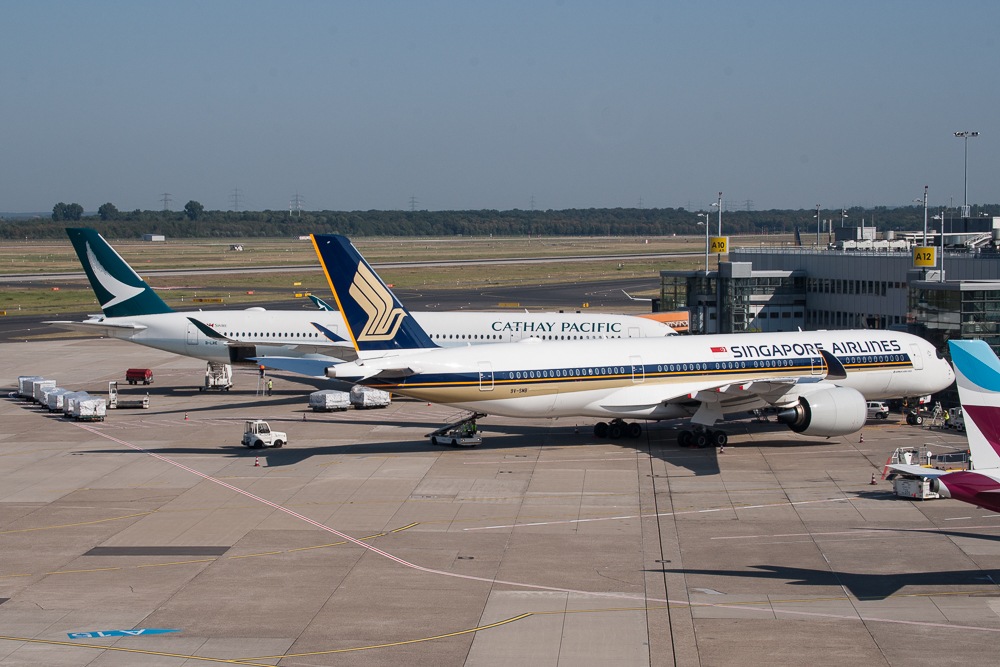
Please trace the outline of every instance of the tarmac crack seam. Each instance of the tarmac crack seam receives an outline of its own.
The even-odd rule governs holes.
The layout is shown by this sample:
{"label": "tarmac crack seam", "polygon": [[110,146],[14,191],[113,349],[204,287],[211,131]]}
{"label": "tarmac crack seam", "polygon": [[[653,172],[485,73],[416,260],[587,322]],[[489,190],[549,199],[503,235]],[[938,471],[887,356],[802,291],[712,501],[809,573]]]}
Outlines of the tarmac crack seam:
{"label": "tarmac crack seam", "polygon": [[439,570],[415,564],[282,506],[196,470],[169,458],[115,437],[83,424],[73,424],[78,428],[122,445],[184,470],[205,480],[226,488],[299,519],[308,524],[337,536],[405,567],[421,572],[471,581],[547,591],[573,593],[613,599],[626,599],[667,604],[710,608],[756,610],[769,614],[778,613],[787,615],[869,622],[881,622],[919,627],[934,627],[952,630],[967,630],[1000,634],[1000,628],[996,628],[863,616],[859,613],[850,615],[810,612],[794,609],[776,609],[769,604],[764,608],[730,605],[723,603],[694,603],[682,600],[654,599],[640,595],[589,591],[487,578]]}

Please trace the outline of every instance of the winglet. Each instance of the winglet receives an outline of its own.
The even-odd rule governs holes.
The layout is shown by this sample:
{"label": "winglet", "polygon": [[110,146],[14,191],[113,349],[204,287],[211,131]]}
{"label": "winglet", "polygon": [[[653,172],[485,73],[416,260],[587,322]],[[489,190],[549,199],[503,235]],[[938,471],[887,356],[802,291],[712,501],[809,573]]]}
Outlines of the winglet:
{"label": "winglet", "polygon": [[[328,328],[323,326],[316,322],[311,322],[311,324],[327,338],[334,342],[345,342],[345,339],[336,334]],[[320,300],[321,304],[323,302]]]}
{"label": "winglet", "polygon": [[324,270],[339,309],[343,313],[351,339],[359,355],[403,349],[433,348],[437,347],[346,237],[338,235],[312,235],[313,244]]}
{"label": "winglet", "polygon": [[825,379],[830,380],[841,380],[846,379],[847,375],[846,369],[836,356],[826,350],[821,349],[820,351],[823,357],[827,367],[827,371]]}
{"label": "winglet", "polygon": [[106,241],[98,232],[89,228],[66,228],[68,235],[105,315],[109,317],[126,317],[140,315],[168,313],[173,311]]}
{"label": "winglet", "polygon": [[232,339],[220,333],[213,328],[202,322],[192,317],[186,317],[191,322],[207,337],[219,340],[232,340]]}

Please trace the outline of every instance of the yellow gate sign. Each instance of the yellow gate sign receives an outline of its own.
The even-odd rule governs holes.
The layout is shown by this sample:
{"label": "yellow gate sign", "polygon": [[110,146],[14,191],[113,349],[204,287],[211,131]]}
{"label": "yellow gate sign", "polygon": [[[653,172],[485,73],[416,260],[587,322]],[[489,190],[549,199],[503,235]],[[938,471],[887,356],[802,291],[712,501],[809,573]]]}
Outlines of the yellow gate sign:
{"label": "yellow gate sign", "polygon": [[728,237],[710,237],[710,254],[728,254]]}
{"label": "yellow gate sign", "polygon": [[936,247],[929,247],[919,246],[914,248],[913,255],[913,267],[936,267]]}

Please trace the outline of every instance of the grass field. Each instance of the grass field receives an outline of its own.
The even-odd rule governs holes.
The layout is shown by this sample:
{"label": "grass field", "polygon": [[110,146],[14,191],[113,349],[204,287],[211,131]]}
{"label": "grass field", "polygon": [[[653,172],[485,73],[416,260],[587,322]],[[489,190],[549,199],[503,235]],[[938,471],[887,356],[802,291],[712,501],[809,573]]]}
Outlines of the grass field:
{"label": "grass field", "polygon": [[[354,243],[370,263],[441,260],[558,257],[611,257],[605,260],[468,267],[389,268],[379,271],[386,282],[402,288],[440,289],[591,281],[616,276],[623,278],[658,277],[660,270],[702,268],[704,255],[679,258],[640,258],[617,261],[614,257],[631,254],[700,253],[704,250],[704,237],[633,237],[459,238],[358,238]],[[241,273],[144,278],[172,306],[192,305],[192,299],[222,299],[224,303],[245,306],[312,292],[324,298],[330,293],[309,240],[286,239],[222,240],[184,239],[155,242],[108,239],[118,252],[142,276],[144,270],[218,268],[245,269]],[[57,314],[65,312],[97,312],[99,307],[88,283],[83,280],[54,283],[0,283],[0,310],[10,314]],[[83,271],[69,240],[64,242],[46,241],[6,242],[0,246],[0,274],[36,274]],[[731,245],[754,245],[787,242],[785,237],[733,237]],[[257,272],[256,267],[289,267],[288,272]],[[242,253],[230,249],[236,243],[244,247]]]}

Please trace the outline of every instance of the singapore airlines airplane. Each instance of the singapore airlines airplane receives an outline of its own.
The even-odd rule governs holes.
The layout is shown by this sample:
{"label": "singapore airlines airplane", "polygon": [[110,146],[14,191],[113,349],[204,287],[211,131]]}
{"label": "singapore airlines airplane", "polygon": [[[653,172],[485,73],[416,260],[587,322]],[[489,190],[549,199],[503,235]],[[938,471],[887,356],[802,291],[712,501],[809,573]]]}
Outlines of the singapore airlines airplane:
{"label": "singapore airlines airplane", "polygon": [[[341,312],[324,310],[267,310],[258,307],[239,310],[174,312],[95,230],[84,228],[66,229],[104,313],[81,322],[67,321],[47,322],[54,326],[116,338],[215,363],[257,363],[305,374],[323,376],[327,366],[357,357],[353,346],[347,339]],[[440,346],[460,346],[496,342],[510,342],[533,336],[549,339],[601,339],[631,337],[660,337],[676,333],[669,326],[642,317],[585,313],[497,313],[491,312],[421,312],[414,315]]]}
{"label": "singapore airlines airplane", "polygon": [[660,420],[686,417],[700,427],[681,436],[682,444],[725,444],[725,432],[705,429],[727,415],[765,406],[780,408],[779,419],[796,432],[822,436],[845,435],[859,430],[866,420],[866,399],[921,395],[941,390],[954,380],[950,367],[927,341],[909,334],[868,330],[719,335],[602,341],[571,340],[542,344],[535,338],[516,343],[440,349],[384,284],[346,237],[335,235],[313,235],[313,241],[359,357],[356,361],[327,368],[327,375],[421,399],[471,410],[475,413],[523,417],[588,416],[612,420],[595,425],[597,437],[640,436],[641,425],[628,419]]}
{"label": "singapore airlines airplane", "polygon": [[967,471],[946,472],[916,465],[896,464],[887,466],[894,471],[931,479],[930,488],[942,496],[979,506],[994,512],[1000,512],[1000,361],[986,342],[981,340],[951,340],[949,344],[956,375],[973,468]]}

